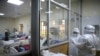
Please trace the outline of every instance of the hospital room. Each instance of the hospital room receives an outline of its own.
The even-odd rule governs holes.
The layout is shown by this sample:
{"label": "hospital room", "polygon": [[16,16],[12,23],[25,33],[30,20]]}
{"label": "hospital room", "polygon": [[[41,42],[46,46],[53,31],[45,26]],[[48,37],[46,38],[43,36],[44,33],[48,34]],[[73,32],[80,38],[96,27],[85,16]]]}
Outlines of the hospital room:
{"label": "hospital room", "polygon": [[100,1],[98,0],[0,0],[0,56],[100,56],[100,11],[99,4],[100,6]]}

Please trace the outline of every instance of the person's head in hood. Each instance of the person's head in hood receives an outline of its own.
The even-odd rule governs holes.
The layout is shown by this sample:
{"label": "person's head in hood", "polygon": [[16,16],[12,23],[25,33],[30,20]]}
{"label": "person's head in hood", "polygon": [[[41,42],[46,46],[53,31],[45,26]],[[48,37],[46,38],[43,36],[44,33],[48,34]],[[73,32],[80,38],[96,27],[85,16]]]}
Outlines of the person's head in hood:
{"label": "person's head in hood", "polygon": [[80,33],[80,32],[78,28],[74,28],[73,32],[73,36],[76,37],[81,34]]}
{"label": "person's head in hood", "polygon": [[54,27],[51,27],[50,29],[50,33],[53,35],[59,35],[59,31],[58,28]]}
{"label": "person's head in hood", "polygon": [[80,34],[80,32],[78,28],[74,28],[73,32],[73,36],[76,37]]}
{"label": "person's head in hood", "polygon": [[91,25],[87,25],[86,27],[85,25],[84,32],[86,34],[91,34],[95,33],[95,27]]}

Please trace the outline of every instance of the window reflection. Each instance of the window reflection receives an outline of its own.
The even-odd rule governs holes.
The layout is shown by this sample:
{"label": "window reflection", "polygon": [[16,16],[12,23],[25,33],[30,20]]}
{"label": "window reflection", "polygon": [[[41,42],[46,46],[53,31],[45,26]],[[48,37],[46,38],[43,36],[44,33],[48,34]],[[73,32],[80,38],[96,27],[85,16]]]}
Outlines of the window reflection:
{"label": "window reflection", "polygon": [[[67,55],[65,54],[69,52],[67,51],[68,49],[67,50],[68,45],[66,44],[68,44],[67,40],[68,42],[67,31],[68,33],[67,28],[68,27],[67,24],[68,17],[67,19],[68,15],[67,16],[68,12],[65,8],[64,10],[63,8],[51,3],[50,4],[50,10],[51,11],[47,12],[47,9],[46,11],[47,8],[46,9],[44,8],[45,9],[41,11],[41,17],[40,21],[41,19],[40,23],[41,21],[40,26],[41,24],[40,28],[41,26],[40,30],[41,29],[40,33],[41,31],[40,35],[41,35],[40,39],[41,37],[40,42],[42,46],[39,48],[42,50],[44,50],[42,54],[45,55],[46,55],[46,52],[55,53],[53,54],[57,53],[61,53]],[[62,1],[58,0],[60,1],[57,0],[56,2],[58,2],[58,3],[63,5],[61,6],[66,5],[67,7],[67,5],[62,3],[64,2]],[[45,22],[50,24],[48,25],[47,23],[45,27],[44,23],[41,22]],[[47,3],[45,2],[43,3],[42,1],[42,6],[40,7],[44,7],[43,5],[43,4]],[[47,16],[49,13],[50,18],[47,17]],[[48,18],[49,21],[47,21]],[[42,28],[43,27],[45,28]],[[48,31],[50,32],[47,32]],[[65,49],[62,49],[63,48]],[[49,53],[48,54],[49,56]]]}
{"label": "window reflection", "polygon": [[[30,34],[31,30],[30,27],[31,29],[31,22],[30,24],[31,20],[31,9],[30,2],[32,1],[28,0],[20,0],[16,1],[18,0],[12,1],[14,0],[3,0],[1,1],[0,2],[0,56],[15,56],[26,55],[28,53],[30,54],[31,49],[30,45],[31,47],[30,41],[31,43],[31,38]],[[28,48],[25,47],[27,46]]]}
{"label": "window reflection", "polygon": [[46,22],[45,21],[41,21],[40,24],[41,31],[40,29],[41,35],[39,36],[43,37],[46,37],[47,31],[46,33],[47,29]]}
{"label": "window reflection", "polygon": [[40,5],[40,48],[43,48],[48,45],[47,42],[47,23],[46,10],[46,1],[44,0],[43,1],[41,0]]}
{"label": "window reflection", "polygon": [[[51,11],[53,11],[53,13],[50,13],[49,27],[50,31],[49,36],[51,43],[49,44],[55,44],[65,41],[67,41],[67,36],[65,32],[66,28],[65,30],[65,25],[68,25],[66,24],[65,23],[65,19],[67,19],[67,10],[65,10],[61,8],[60,7],[56,8],[58,6],[51,4]],[[66,16],[65,17],[65,15],[66,15]]]}

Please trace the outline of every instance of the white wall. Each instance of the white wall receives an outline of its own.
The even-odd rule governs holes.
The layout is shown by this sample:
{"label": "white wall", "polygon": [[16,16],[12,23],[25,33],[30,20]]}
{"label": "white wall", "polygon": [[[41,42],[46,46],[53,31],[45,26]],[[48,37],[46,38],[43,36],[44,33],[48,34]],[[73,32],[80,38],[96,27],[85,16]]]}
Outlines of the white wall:
{"label": "white wall", "polygon": [[15,26],[15,19],[13,18],[0,18],[0,34],[4,34],[6,28],[7,30],[7,28],[11,31],[13,31],[13,29]]}
{"label": "white wall", "polygon": [[[54,12],[50,14],[49,25],[49,27],[56,27],[52,25],[53,23],[51,21],[55,20],[57,24],[58,21],[61,21],[61,19],[68,19],[67,16],[68,18],[67,12],[68,14],[68,11],[60,8],[58,9],[51,9],[53,10],[50,10]],[[45,16],[47,16],[45,12],[43,10],[41,13],[41,21],[46,21],[47,19],[47,17]],[[72,30],[75,26],[75,22],[72,20],[70,24],[71,26],[70,27],[72,33]],[[75,19],[75,16],[74,18],[75,15],[73,15],[72,18]],[[66,25],[66,31],[67,29],[67,23]]]}
{"label": "white wall", "polygon": [[[99,23],[100,19],[100,0],[83,0],[82,9],[82,17],[83,15],[82,20],[83,18],[82,23],[82,28],[83,30],[85,26],[90,24],[91,25],[100,25],[100,21]],[[72,10],[76,12],[79,12],[79,7],[78,9],[79,5],[78,1],[74,1],[76,2],[72,2],[71,6],[72,4]]]}
{"label": "white wall", "polygon": [[16,18],[0,18],[0,34],[4,34],[5,29],[7,29],[8,28],[12,33],[13,29],[13,28],[17,28],[18,31],[19,28],[19,24],[23,24],[24,27],[23,30],[24,33],[29,34],[29,31],[31,27],[31,19],[30,15],[25,16],[21,17],[14,19]]}
{"label": "white wall", "polygon": [[84,27],[84,26],[89,24],[94,25],[100,25],[100,10],[99,12],[100,8],[100,5],[99,7],[100,3],[99,4],[100,1],[98,0],[88,0],[90,1],[84,0],[83,3],[83,10],[82,8],[83,12],[82,10],[83,14],[82,13],[83,17],[82,20],[83,18],[83,29]]}
{"label": "white wall", "polygon": [[[83,14],[82,13],[83,17],[83,27],[88,24],[90,24],[94,25],[99,24],[100,25],[99,21],[100,21],[99,17],[100,19],[100,13],[99,9],[100,11],[99,5],[100,5],[98,1],[100,0],[96,1],[96,0],[93,1],[93,0],[86,1],[88,0],[84,0],[83,3],[83,10],[82,8],[83,12],[82,10]],[[30,28],[30,22],[31,24],[30,19],[32,17],[28,16],[24,16],[24,17],[17,18],[16,21],[16,23],[17,29],[19,24],[23,24],[24,26],[24,32],[27,33],[29,32]],[[63,16],[65,20],[67,17],[67,12],[64,12],[65,16],[63,14],[63,10],[58,9],[54,9],[53,11],[52,9],[53,13],[51,13],[50,20],[57,19],[55,20],[62,19],[63,19]],[[78,0],[77,2],[73,2],[72,5],[72,10],[76,11],[74,12],[80,12],[78,11],[79,7],[78,9],[78,3],[79,5]],[[47,19],[45,18],[47,18],[44,10],[43,12],[42,10],[41,15],[41,21],[46,21]],[[50,24],[51,24],[51,23],[50,22]]]}
{"label": "white wall", "polygon": [[19,29],[19,25],[22,24],[23,24],[23,31],[24,33],[29,34],[29,33],[31,26],[31,16],[29,15],[25,16],[17,18],[16,19],[16,25],[17,29]]}
{"label": "white wall", "polygon": [[100,9],[100,5],[99,7],[100,3],[100,0],[83,0],[83,16],[100,16],[100,10],[99,12]]}
{"label": "white wall", "polygon": [[[59,20],[63,19],[67,19],[67,11],[63,9],[59,8],[60,9],[54,9],[50,11],[52,11],[54,12],[50,14],[50,20],[49,18],[50,23],[49,21],[50,27],[52,27],[52,22],[51,21],[55,20],[56,22],[56,24]],[[40,17],[41,21],[47,21],[47,16],[45,12],[46,11],[42,11],[40,15],[41,15],[41,19]]]}
{"label": "white wall", "polygon": [[75,1],[71,3],[71,7],[72,11],[79,13],[79,1],[77,1],[79,0]]}

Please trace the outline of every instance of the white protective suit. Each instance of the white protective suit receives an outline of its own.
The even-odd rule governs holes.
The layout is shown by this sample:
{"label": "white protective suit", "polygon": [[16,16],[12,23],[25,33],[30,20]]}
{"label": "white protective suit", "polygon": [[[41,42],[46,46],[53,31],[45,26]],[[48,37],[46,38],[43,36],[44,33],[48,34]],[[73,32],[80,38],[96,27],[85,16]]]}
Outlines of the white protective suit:
{"label": "white protective suit", "polygon": [[[70,38],[69,43],[69,56],[78,56],[78,49],[77,45],[79,40],[81,37],[80,32],[78,28],[74,28],[73,32],[73,36]],[[74,33],[75,32],[77,33]]]}
{"label": "white protective suit", "polygon": [[97,49],[98,47],[98,42],[99,40],[94,33],[95,31],[95,27],[91,25],[87,25],[84,29],[84,32],[83,39],[81,39],[85,41],[81,42],[83,44],[79,45],[81,46],[79,49],[79,53],[80,51],[79,56],[94,56],[96,55],[92,53],[95,52],[91,49]]}

